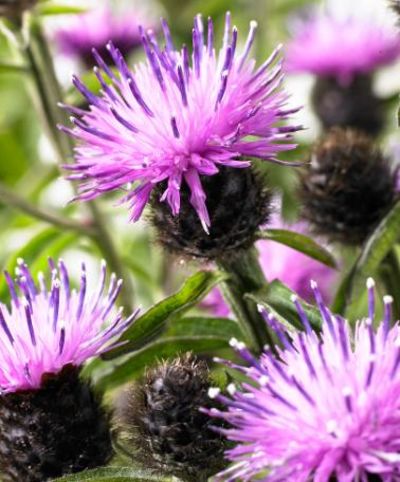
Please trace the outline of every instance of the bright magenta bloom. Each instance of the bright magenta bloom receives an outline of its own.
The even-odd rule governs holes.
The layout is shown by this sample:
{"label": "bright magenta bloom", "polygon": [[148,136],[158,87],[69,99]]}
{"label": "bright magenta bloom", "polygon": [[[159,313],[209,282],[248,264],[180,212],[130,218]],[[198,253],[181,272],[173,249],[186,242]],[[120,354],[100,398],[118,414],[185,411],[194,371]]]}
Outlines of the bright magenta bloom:
{"label": "bright magenta bloom", "polygon": [[[68,168],[75,172],[69,178],[80,182],[79,199],[86,200],[95,198],[105,192],[122,189],[128,184],[123,201],[128,202],[132,210],[131,219],[138,220],[155,186],[162,184],[162,200],[166,200],[175,216],[180,212],[180,186],[185,182],[191,190],[191,202],[206,230],[210,222],[200,176],[213,176],[221,165],[244,169],[250,165],[249,157],[278,162],[277,153],[296,147],[288,142],[298,127],[277,125],[297,110],[286,107],[287,97],[281,87],[283,79],[278,49],[258,69],[249,55],[257,27],[253,21],[243,52],[237,53],[238,32],[235,27],[231,28],[230,15],[227,13],[224,38],[221,49],[216,54],[212,21],[209,20],[206,35],[201,17],[196,16],[193,31],[193,52],[191,59],[187,48],[175,49],[167,24],[163,22],[166,46],[162,49],[151,31],[142,32],[142,42],[148,60],[130,70],[118,49],[111,43],[107,46],[118,70],[117,76],[108,68],[98,54],[94,51],[99,67],[95,71],[103,90],[99,96],[93,94],[75,77],[74,84],[90,104],[89,112],[72,108],[74,128],[65,130],[81,142],[76,151],[76,163]],[[128,183],[136,183],[133,190]],[[104,75],[112,84],[105,83]]]}
{"label": "bright magenta bloom", "polygon": [[279,361],[271,352],[264,352],[259,360],[254,358],[241,342],[233,340],[232,345],[250,366],[241,368],[255,384],[244,383],[240,388],[229,386],[230,397],[222,396],[215,388],[210,393],[227,406],[226,411],[210,410],[211,415],[222,417],[232,426],[223,431],[230,440],[239,444],[227,452],[227,457],[235,463],[220,476],[224,480],[262,480],[272,482],[326,482],[331,481],[344,482],[381,480],[385,482],[397,482],[400,471],[400,327],[397,322],[391,329],[391,297],[384,297],[385,310],[383,319],[374,329],[374,308],[375,304],[373,281],[369,279],[369,317],[357,322],[354,333],[347,320],[332,314],[324,303],[314,281],[312,285],[323,322],[321,334],[314,333],[298,299],[294,300],[305,331],[287,336],[282,325],[270,314],[265,313],[266,319],[281,341],[283,348],[279,349]]}
{"label": "bright magenta bloom", "polygon": [[5,273],[11,297],[10,308],[0,302],[0,393],[13,392],[19,390],[40,388],[42,376],[47,373],[58,373],[66,364],[80,366],[88,359],[98,355],[112,348],[112,339],[123,332],[134,320],[136,312],[124,320],[121,311],[113,313],[114,304],[120,290],[122,282],[112,275],[108,290],[105,294],[106,267],[103,263],[99,284],[91,290],[87,285],[85,265],[83,265],[79,290],[71,289],[67,269],[60,259],[57,269],[50,261],[51,273],[51,287],[47,288],[43,277],[39,277],[39,284],[35,283],[27,266],[21,261],[18,271],[18,276],[15,282]]}
{"label": "bright magenta bloom", "polygon": [[287,70],[295,72],[308,72],[320,76],[332,76],[343,82],[348,82],[356,74],[367,74],[386,64],[393,62],[400,54],[400,37],[395,30],[379,24],[373,17],[351,16],[344,18],[327,13],[319,14],[315,13],[305,20],[298,22],[295,26],[293,38],[287,47]]}

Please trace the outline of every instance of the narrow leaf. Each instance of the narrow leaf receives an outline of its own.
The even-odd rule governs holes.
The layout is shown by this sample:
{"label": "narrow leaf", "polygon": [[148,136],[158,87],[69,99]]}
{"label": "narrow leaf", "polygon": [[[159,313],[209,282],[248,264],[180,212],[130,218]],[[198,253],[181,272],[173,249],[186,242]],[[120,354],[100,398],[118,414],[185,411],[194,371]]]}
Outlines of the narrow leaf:
{"label": "narrow leaf", "polygon": [[400,201],[398,201],[387,215],[380,223],[365,243],[361,253],[354,266],[350,275],[348,296],[352,302],[365,287],[365,282],[368,277],[375,275],[379,267],[400,236]]}
{"label": "narrow leaf", "polygon": [[138,318],[135,322],[124,334],[119,341],[128,341],[124,345],[109,352],[104,355],[104,359],[112,359],[137,349],[148,343],[161,334],[165,326],[167,321],[170,317],[182,314],[200,301],[216,284],[224,279],[224,275],[218,272],[206,271],[200,271],[187,279],[181,289],[173,295],[163,300],[148,310],[145,314]]}
{"label": "narrow leaf", "polygon": [[54,482],[142,482],[147,481],[168,482],[172,480],[171,478],[166,478],[157,476],[148,471],[144,471],[129,467],[109,467],[84,471],[77,474],[69,475],[55,479]]}
{"label": "narrow leaf", "polygon": [[326,249],[317,243],[311,238],[302,234],[282,229],[266,229],[258,233],[259,240],[260,239],[268,240],[278,242],[294,249],[332,268],[336,268],[336,262],[332,254]]}

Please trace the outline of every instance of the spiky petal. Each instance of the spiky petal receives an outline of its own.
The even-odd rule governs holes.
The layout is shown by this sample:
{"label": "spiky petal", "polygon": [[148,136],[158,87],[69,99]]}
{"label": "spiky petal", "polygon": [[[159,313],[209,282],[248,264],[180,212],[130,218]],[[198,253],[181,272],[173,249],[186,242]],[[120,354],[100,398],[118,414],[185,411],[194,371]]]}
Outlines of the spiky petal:
{"label": "spiky petal", "polygon": [[99,67],[94,70],[103,89],[99,96],[92,93],[75,77],[74,84],[90,104],[89,112],[72,109],[74,129],[62,128],[82,143],[76,150],[75,164],[67,167],[75,172],[68,178],[80,182],[79,200],[90,200],[106,192],[122,188],[128,183],[137,183],[133,189],[129,188],[123,200],[130,205],[132,221],[139,219],[154,187],[164,181],[167,185],[160,199],[167,202],[174,216],[180,212],[180,189],[183,182],[189,187],[191,194],[190,200],[206,231],[210,223],[201,177],[216,175],[219,167],[246,168],[251,162],[240,158],[257,158],[277,162],[278,153],[295,147],[289,141],[298,127],[277,125],[298,109],[289,109],[286,105],[288,96],[281,88],[283,77],[278,48],[258,69],[249,57],[256,30],[256,23],[252,21],[246,45],[241,53],[237,53],[238,31],[231,25],[229,12],[226,17],[224,40],[221,49],[216,53],[213,38],[213,22],[209,20],[206,34],[201,16],[196,16],[193,31],[193,50],[191,63],[187,46],[177,51],[173,45],[168,26],[163,22],[166,44],[165,48],[160,47],[151,31],[142,31],[142,41],[147,60],[130,70],[118,49],[111,42],[107,47],[115,63],[117,75],[110,70],[98,54],[94,53]]}
{"label": "spiky petal", "polygon": [[305,482],[311,480],[315,482],[327,482],[333,480],[340,482],[379,480],[390,482],[397,480],[400,468],[400,443],[398,435],[400,428],[400,328],[398,322],[391,328],[391,297],[384,297],[384,315],[382,321],[374,320],[375,302],[373,280],[368,280],[368,292],[369,302],[368,317],[356,323],[354,333],[348,321],[337,315],[333,315],[324,303],[315,282],[312,286],[323,322],[320,335],[312,330],[310,323],[297,299],[293,299],[304,326],[304,332],[288,335],[272,314],[264,313],[267,321],[281,341],[283,348],[278,350],[279,359],[267,351],[258,360],[250,354],[242,342],[233,341],[233,346],[251,367],[241,369],[255,384],[245,383],[228,397],[212,392],[228,408],[224,411],[210,410],[213,416],[222,417],[233,426],[223,432],[229,439],[239,444],[226,454],[235,464],[219,477],[224,480],[254,480],[258,474],[261,480],[272,482]]}
{"label": "spiky petal", "polygon": [[26,264],[20,259],[17,271],[17,278],[14,282],[9,274],[5,273],[11,297],[10,307],[0,302],[0,392],[3,393],[40,388],[43,375],[59,373],[66,364],[79,367],[89,358],[99,355],[112,347],[112,340],[129,326],[135,318],[136,312],[125,319],[120,311],[113,310],[122,282],[113,275],[106,293],[106,265],[102,264],[99,285],[92,288],[88,286],[85,266],[82,262],[80,285],[78,290],[71,289],[67,268],[61,259],[57,266],[50,260],[51,278],[48,289],[41,274],[39,280],[36,284]]}

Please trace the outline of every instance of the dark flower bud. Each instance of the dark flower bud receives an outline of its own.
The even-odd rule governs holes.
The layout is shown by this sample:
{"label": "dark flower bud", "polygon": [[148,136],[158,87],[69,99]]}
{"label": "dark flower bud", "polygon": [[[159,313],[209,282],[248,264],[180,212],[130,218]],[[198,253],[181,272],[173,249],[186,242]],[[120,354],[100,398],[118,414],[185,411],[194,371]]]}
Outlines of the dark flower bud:
{"label": "dark flower bud", "polygon": [[335,126],[344,127],[351,127],[365,132],[371,135],[375,135],[379,133],[383,127],[384,121],[383,102],[373,93],[372,76],[359,74],[354,76],[352,80],[345,84],[341,83],[334,77],[319,77],[316,81],[312,95],[312,99],[313,107],[324,129],[328,129]]}
{"label": "dark flower bud", "polygon": [[300,196],[303,203],[303,217],[309,221],[312,228],[317,234],[324,235],[332,241],[337,241],[351,245],[361,245],[395,202],[397,197],[396,184],[396,174],[391,169],[389,161],[365,134],[349,129],[334,128],[313,149],[310,165],[301,173]]}
{"label": "dark flower bud", "polygon": [[172,361],[163,363],[148,371],[143,381],[133,386],[125,396],[120,418],[123,425],[123,430],[128,436],[134,450],[133,458],[142,462],[145,467],[154,469],[163,474],[175,475],[185,481],[202,482],[225,466],[223,452],[226,447],[223,436],[210,428],[217,423],[199,409],[215,406],[216,401],[209,399],[208,392],[210,386],[208,369],[206,363],[193,358],[189,353]]}
{"label": "dark flower bud", "polygon": [[166,186],[157,189],[152,199],[152,211],[151,220],[156,229],[159,241],[165,248],[179,255],[185,255],[189,257],[203,258],[211,260],[231,257],[250,247],[255,242],[257,229],[268,221],[271,209],[270,205],[271,195],[263,179],[250,168],[240,169],[227,168],[223,167],[218,174],[211,176],[203,176],[201,180],[206,196],[211,223],[209,235],[204,229],[195,210],[190,202],[190,194],[186,185],[182,185],[180,213],[175,217],[165,202],[159,200]]}
{"label": "dark flower bud", "polygon": [[37,389],[30,389],[7,393],[0,396],[0,472],[2,482],[43,482],[65,475],[104,465],[111,459],[112,451],[109,417],[101,405],[99,397],[94,393],[89,383],[80,379],[79,368],[66,365],[60,373],[52,375],[44,375],[41,387]]}
{"label": "dark flower bud", "polygon": [[3,16],[11,18],[16,18],[20,16],[23,12],[23,11],[27,10],[31,8],[36,4],[36,0],[0,0],[0,16]]}

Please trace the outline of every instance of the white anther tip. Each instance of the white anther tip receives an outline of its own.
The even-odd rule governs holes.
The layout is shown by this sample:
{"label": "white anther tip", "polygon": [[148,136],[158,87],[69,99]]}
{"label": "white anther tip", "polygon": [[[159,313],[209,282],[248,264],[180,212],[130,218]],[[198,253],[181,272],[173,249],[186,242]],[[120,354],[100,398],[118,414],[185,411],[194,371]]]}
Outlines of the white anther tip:
{"label": "white anther tip", "polygon": [[385,295],[383,298],[384,305],[385,304],[392,304],[394,300],[392,296],[388,295]]}
{"label": "white anther tip", "polygon": [[375,287],[375,282],[373,278],[369,277],[366,282],[366,285],[368,289],[370,289],[374,287]]}
{"label": "white anther tip", "polygon": [[220,394],[221,390],[219,388],[215,387],[211,387],[210,389],[209,387],[208,394],[209,398],[213,399],[217,397]]}
{"label": "white anther tip", "polygon": [[232,397],[236,392],[236,388],[235,384],[231,383],[227,386],[227,390],[228,392]]}

